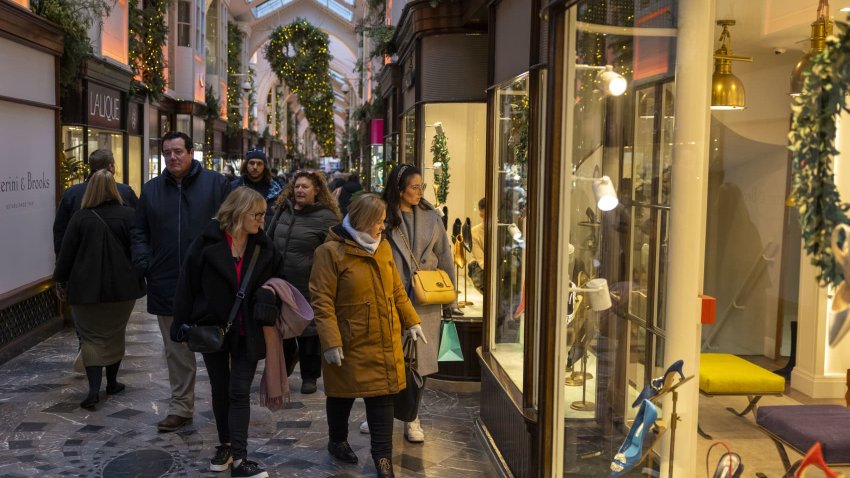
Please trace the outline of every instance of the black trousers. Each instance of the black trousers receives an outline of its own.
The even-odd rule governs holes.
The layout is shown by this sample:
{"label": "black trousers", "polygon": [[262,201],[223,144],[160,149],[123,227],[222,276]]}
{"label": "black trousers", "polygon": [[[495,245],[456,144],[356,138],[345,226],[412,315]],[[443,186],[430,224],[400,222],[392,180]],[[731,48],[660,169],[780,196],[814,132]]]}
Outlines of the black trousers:
{"label": "black trousers", "polygon": [[[392,457],[393,411],[394,394],[364,398],[366,409],[367,421],[369,426],[372,456],[375,460]],[[351,398],[327,397],[326,405],[329,433],[329,439],[334,442],[347,441],[348,435],[348,423],[351,409],[355,399]]]}
{"label": "black trousers", "polygon": [[300,336],[296,338],[287,339],[283,341],[285,355],[288,368],[294,369],[294,360],[297,355],[297,360],[300,365],[301,376],[302,380],[317,380],[321,375],[321,347],[318,335],[311,336]]}
{"label": "black trousers", "polygon": [[212,393],[212,405],[220,443],[230,443],[232,456],[234,460],[247,458],[247,436],[250,419],[250,391],[253,378],[257,368],[257,361],[248,360],[244,352],[245,347],[240,345],[241,354],[231,355],[230,351],[202,354],[209,376]]}

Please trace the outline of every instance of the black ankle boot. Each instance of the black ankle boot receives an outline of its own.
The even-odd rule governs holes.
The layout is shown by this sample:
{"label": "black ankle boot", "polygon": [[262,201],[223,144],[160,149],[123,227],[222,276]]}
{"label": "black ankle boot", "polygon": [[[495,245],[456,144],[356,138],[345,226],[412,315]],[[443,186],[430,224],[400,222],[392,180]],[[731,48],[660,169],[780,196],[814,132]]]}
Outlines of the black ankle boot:
{"label": "black ankle boot", "polygon": [[358,458],[351,448],[347,441],[343,441],[339,442],[329,441],[328,446],[328,450],[331,455],[344,462],[354,464],[358,463]]}
{"label": "black ankle boot", "polygon": [[85,368],[89,386],[89,390],[87,398],[80,403],[80,407],[87,409],[94,409],[94,405],[99,402],[99,391],[102,381],[102,374],[103,368],[100,366],[86,366]]}
{"label": "black ankle boot", "polygon": [[377,472],[377,478],[394,478],[395,476],[393,470],[392,462],[390,458],[374,458],[375,467]]}

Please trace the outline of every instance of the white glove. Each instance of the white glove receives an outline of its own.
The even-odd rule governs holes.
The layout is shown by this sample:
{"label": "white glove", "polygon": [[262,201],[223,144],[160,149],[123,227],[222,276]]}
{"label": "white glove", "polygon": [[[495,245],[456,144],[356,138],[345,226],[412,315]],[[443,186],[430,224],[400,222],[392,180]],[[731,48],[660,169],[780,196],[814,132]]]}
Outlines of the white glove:
{"label": "white glove", "polygon": [[412,339],[415,342],[420,339],[426,344],[428,343],[423,332],[420,323],[409,328],[406,332]]}
{"label": "white glove", "polygon": [[335,347],[325,351],[323,354],[325,359],[327,363],[336,365],[341,367],[344,356],[341,347]]}

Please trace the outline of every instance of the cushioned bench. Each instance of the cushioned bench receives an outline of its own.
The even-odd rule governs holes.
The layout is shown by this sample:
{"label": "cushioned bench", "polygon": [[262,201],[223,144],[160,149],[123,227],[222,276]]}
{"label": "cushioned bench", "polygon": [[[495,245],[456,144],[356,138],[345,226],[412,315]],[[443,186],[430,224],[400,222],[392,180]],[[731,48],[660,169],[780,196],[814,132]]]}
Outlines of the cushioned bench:
{"label": "cushioned bench", "polygon": [[[731,354],[715,353],[702,353],[700,360],[700,393],[706,396],[725,395],[737,395],[748,396],[749,404],[740,412],[728,407],[728,410],[742,417],[754,409],[763,395],[781,395],[785,389],[785,382],[784,378],[746,360]],[[711,438],[698,425],[698,433],[707,439]]]}
{"label": "cushioned bench", "polygon": [[850,409],[837,405],[787,405],[783,406],[761,406],[756,413],[756,422],[774,441],[786,470],[790,469],[791,465],[784,447],[786,444],[802,455],[817,442],[821,442],[824,458],[828,465],[850,464]]}

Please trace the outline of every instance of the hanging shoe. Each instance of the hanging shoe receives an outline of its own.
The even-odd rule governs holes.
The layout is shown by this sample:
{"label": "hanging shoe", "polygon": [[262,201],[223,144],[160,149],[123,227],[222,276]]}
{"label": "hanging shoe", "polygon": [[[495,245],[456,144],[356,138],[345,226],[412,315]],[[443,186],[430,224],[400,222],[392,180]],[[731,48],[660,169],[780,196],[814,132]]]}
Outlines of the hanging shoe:
{"label": "hanging shoe", "polygon": [[453,224],[452,233],[452,239],[456,238],[460,235],[461,235],[462,224],[460,219],[456,218]]}
{"label": "hanging shoe", "polygon": [[652,398],[673,385],[673,381],[677,372],[680,377],[680,381],[685,379],[682,369],[684,362],[683,360],[678,360],[668,367],[663,375],[650,381],[635,400],[632,405],[633,408],[639,405],[643,400]]}
{"label": "hanging shoe", "polygon": [[[658,408],[648,400],[643,400],[630,430],[610,465],[611,477],[617,477],[627,472],[639,464],[645,455],[645,450],[651,449],[660,434],[656,429],[655,423],[658,417]],[[648,433],[655,433],[655,439],[647,440]]]}
{"label": "hanging shoe", "polygon": [[464,247],[468,252],[472,252],[473,242],[472,244],[471,225],[471,221],[469,217],[467,217],[463,225],[462,230],[462,234]]}
{"label": "hanging shoe", "polygon": [[447,206],[443,206],[442,209],[442,214],[441,219],[445,230],[448,230],[448,210]]}
{"label": "hanging shoe", "polygon": [[820,442],[816,442],[805,455],[795,473],[794,478],[805,478],[809,474],[804,470],[809,467],[814,467],[823,471],[823,474],[817,474],[813,476],[823,476],[826,478],[843,478],[844,475],[836,472],[827,465],[823,456],[822,449]]}

